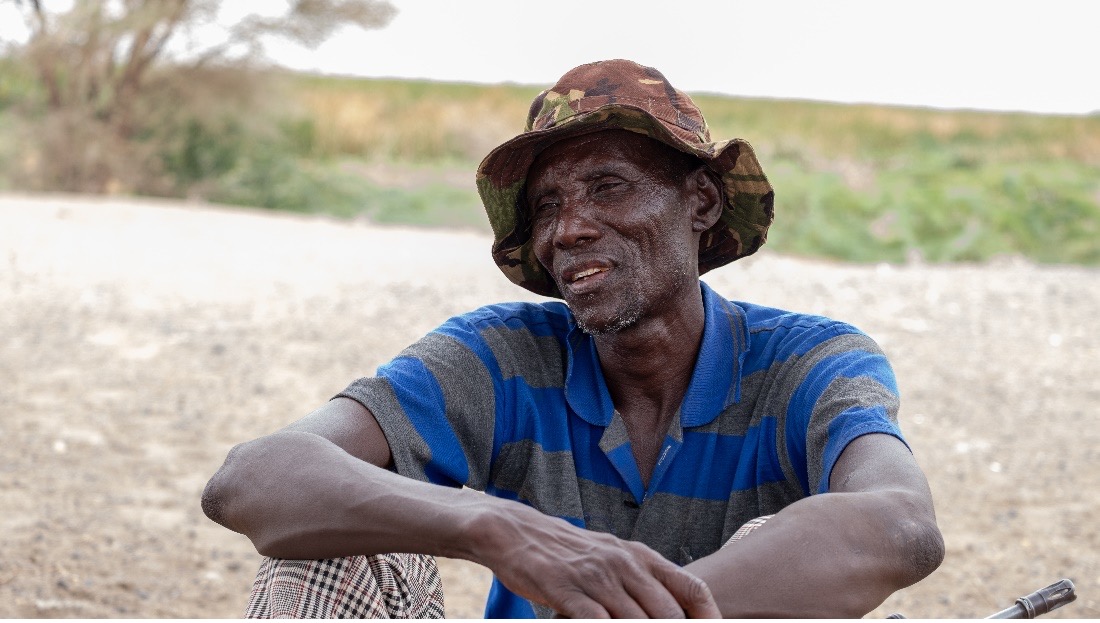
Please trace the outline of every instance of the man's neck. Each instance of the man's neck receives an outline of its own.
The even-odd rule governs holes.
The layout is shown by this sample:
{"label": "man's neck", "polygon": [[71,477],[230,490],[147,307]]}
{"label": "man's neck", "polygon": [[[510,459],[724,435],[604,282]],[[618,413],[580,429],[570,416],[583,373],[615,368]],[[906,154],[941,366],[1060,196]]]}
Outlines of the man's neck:
{"label": "man's neck", "polygon": [[696,284],[693,295],[687,294],[678,298],[683,304],[665,309],[660,315],[648,317],[628,329],[613,334],[597,336],[595,342],[605,380],[614,404],[626,427],[640,476],[647,487],[666,435],[687,390],[702,341],[705,313],[700,291]]}
{"label": "man's neck", "polygon": [[616,408],[623,414],[639,414],[653,412],[673,414],[682,400],[689,384],[702,340],[705,313],[700,290],[696,282],[694,289],[695,295],[682,297],[683,304],[665,310],[658,316],[646,318],[630,328],[613,334],[596,336],[595,342],[603,373]]}

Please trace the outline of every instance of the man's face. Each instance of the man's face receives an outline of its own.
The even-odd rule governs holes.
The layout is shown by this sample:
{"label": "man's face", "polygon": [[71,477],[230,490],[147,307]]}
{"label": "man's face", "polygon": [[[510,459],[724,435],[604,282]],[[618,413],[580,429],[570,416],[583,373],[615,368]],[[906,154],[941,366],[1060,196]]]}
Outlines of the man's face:
{"label": "man's face", "polygon": [[698,296],[698,234],[693,231],[691,209],[687,200],[692,188],[684,167],[668,166],[681,155],[645,136],[622,130],[610,130],[559,141],[540,154],[528,173],[526,201],[532,223],[532,243],[537,258],[552,276],[583,330],[593,334],[614,333],[631,327],[641,319],[671,310],[684,296]]}

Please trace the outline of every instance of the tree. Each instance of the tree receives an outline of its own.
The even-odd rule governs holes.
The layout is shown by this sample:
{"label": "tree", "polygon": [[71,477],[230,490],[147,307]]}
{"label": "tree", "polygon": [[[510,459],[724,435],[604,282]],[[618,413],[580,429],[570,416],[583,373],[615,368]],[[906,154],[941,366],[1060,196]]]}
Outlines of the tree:
{"label": "tree", "polygon": [[11,46],[11,55],[29,71],[41,95],[39,121],[47,124],[36,133],[42,153],[38,163],[46,174],[44,185],[72,191],[132,190],[134,166],[151,166],[147,151],[134,140],[157,134],[150,115],[151,100],[164,99],[165,90],[187,95],[181,84],[214,74],[237,73],[239,78],[216,81],[239,91],[255,85],[255,76],[244,75],[264,64],[264,42],[278,37],[313,49],[343,25],[367,29],[383,27],[396,12],[385,0],[290,0],[281,14],[248,13],[227,25],[218,23],[222,0],[74,0],[66,10],[51,9],[41,0],[12,0],[24,19],[29,35],[25,42]]}

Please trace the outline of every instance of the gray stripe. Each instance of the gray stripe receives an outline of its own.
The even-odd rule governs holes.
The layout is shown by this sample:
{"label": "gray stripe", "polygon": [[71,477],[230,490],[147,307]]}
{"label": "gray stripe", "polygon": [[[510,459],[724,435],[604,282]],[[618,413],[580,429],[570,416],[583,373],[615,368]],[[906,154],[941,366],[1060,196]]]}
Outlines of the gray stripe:
{"label": "gray stripe", "polygon": [[[579,485],[586,529],[613,534],[621,538],[643,542],[669,560],[682,565],[715,552],[746,522],[762,515],[773,514],[795,501],[804,497],[797,483],[769,483],[753,489],[733,492],[727,500],[694,499],[663,492],[653,494],[639,509],[629,504],[634,501],[629,493],[580,478]],[[676,517],[677,521],[670,525],[668,517]]]}
{"label": "gray stripe", "polygon": [[[716,551],[722,543],[727,500],[711,500],[690,498],[666,493],[655,493],[649,497],[643,505],[630,539],[643,542],[666,558],[680,565],[686,564]],[[671,523],[668,518],[677,518]]]}
{"label": "gray stripe", "polygon": [[[677,408],[671,421],[668,429],[666,435],[678,442],[683,443],[683,430],[681,412],[681,408]],[[662,446],[664,442],[662,439]]]}
{"label": "gray stripe", "polygon": [[797,482],[792,486],[788,483],[768,483],[753,489],[733,492],[729,499],[729,505],[726,510],[724,527],[722,532],[721,543],[725,543],[739,527],[749,520],[762,516],[776,513],[790,504],[804,497]]}
{"label": "gray stripe", "polygon": [[521,499],[530,503],[533,507],[546,514],[577,519],[583,518],[581,496],[577,483],[578,479],[572,454],[568,451],[547,452],[533,440],[526,439],[503,445],[493,465],[489,479],[495,487],[516,493]]}
{"label": "gray stripe", "polygon": [[624,444],[629,443],[629,435],[624,420],[619,412],[615,409],[611,422],[604,432],[599,443],[599,447],[605,454],[609,454],[617,448]]}
{"label": "gray stripe", "polygon": [[[718,500],[695,499],[662,492],[653,494],[638,510],[624,503],[632,501],[628,493],[583,479],[579,481],[586,529],[613,534],[621,538],[642,542],[673,562],[683,565],[715,552],[748,520],[767,514],[772,514],[803,497],[797,483],[793,486],[783,483],[770,483],[751,490],[734,492],[728,499]],[[669,517],[676,517],[677,521],[669,523]]]}
{"label": "gray stripe", "polygon": [[361,403],[375,416],[389,444],[396,471],[401,475],[421,481],[429,481],[422,467],[432,460],[431,449],[413,427],[398,400],[389,381],[383,378],[372,377],[358,379],[337,396],[348,397]]}
{"label": "gray stripe", "polygon": [[544,388],[564,388],[566,351],[563,346],[555,336],[536,336],[527,328],[514,329],[495,326],[484,329],[480,334],[492,352],[499,366],[504,381],[519,376],[531,387]]}
{"label": "gray stripe", "polygon": [[807,433],[807,466],[811,493],[818,490],[823,479],[830,476],[824,473],[824,450],[828,441],[828,429],[831,422],[836,416],[849,409],[884,405],[888,419],[896,424],[899,406],[899,400],[895,393],[874,378],[864,376],[851,378],[841,377],[835,378],[821,395],[814,406]]}
{"label": "gray stripe", "polygon": [[750,375],[741,380],[742,390],[742,397],[741,401],[729,405],[713,420],[701,426],[691,428],[687,430],[697,433],[712,433],[728,436],[744,436],[747,432],[751,423],[759,423],[763,416],[755,416],[758,407],[761,403],[758,399],[760,388],[765,379],[763,372]]}
{"label": "gray stripe", "polygon": [[[865,335],[856,333],[841,335],[827,339],[800,356],[794,355],[784,361],[776,363],[766,370],[749,375],[754,378],[761,374],[763,379],[747,378],[745,383],[761,384],[760,395],[757,399],[758,403],[750,422],[750,426],[758,425],[763,418],[769,416],[777,418],[776,449],[785,477],[790,483],[801,483],[800,479],[787,452],[787,411],[793,396],[816,365],[823,359],[829,356],[853,350],[870,350],[877,353],[877,346]],[[807,449],[808,454],[813,449]]]}
{"label": "gray stripe", "polygon": [[748,350],[746,330],[745,326],[746,320],[741,309],[725,299],[721,299],[724,312],[729,324],[729,329],[732,340],[733,357],[731,375],[732,382],[728,388],[725,404],[729,405],[738,399],[738,391],[742,397],[749,395],[742,378],[740,357],[743,352]]}
{"label": "gray stripe", "polygon": [[585,479],[579,479],[578,484],[586,529],[612,534],[623,539],[628,539],[633,532],[640,510],[630,492],[614,487],[604,485]]}
{"label": "gray stripe", "polygon": [[431,333],[403,351],[400,356],[417,358],[434,376],[442,390],[446,417],[458,440],[467,462],[469,475],[466,486],[483,491],[487,482],[495,431],[495,389],[492,377],[478,356],[459,340],[441,333]]}

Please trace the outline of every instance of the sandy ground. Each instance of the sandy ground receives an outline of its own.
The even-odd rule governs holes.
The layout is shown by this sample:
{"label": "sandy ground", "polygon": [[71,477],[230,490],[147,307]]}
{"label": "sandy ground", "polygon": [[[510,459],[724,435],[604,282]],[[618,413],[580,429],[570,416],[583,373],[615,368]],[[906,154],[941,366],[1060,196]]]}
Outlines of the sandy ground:
{"label": "sandy ground", "polygon": [[[206,521],[198,506],[201,488],[234,443],[270,432],[310,410],[450,315],[487,302],[531,297],[507,282],[491,264],[485,234],[415,231],[297,216],[174,204],[51,197],[0,197],[0,617],[238,617],[259,558],[247,540]],[[849,319],[880,341],[895,363],[903,393],[902,424],[932,485],[948,550],[945,564],[929,579],[892,597],[874,615],[899,611],[911,617],[980,617],[1009,606],[1016,597],[1065,576],[1075,581],[1080,599],[1052,616],[1100,617],[1100,443],[1095,405],[1100,399],[1100,270],[1036,266],[1012,259],[981,266],[849,266],[780,257],[765,251],[706,278],[727,296]],[[442,560],[449,616],[479,617],[490,575],[481,566]]]}

